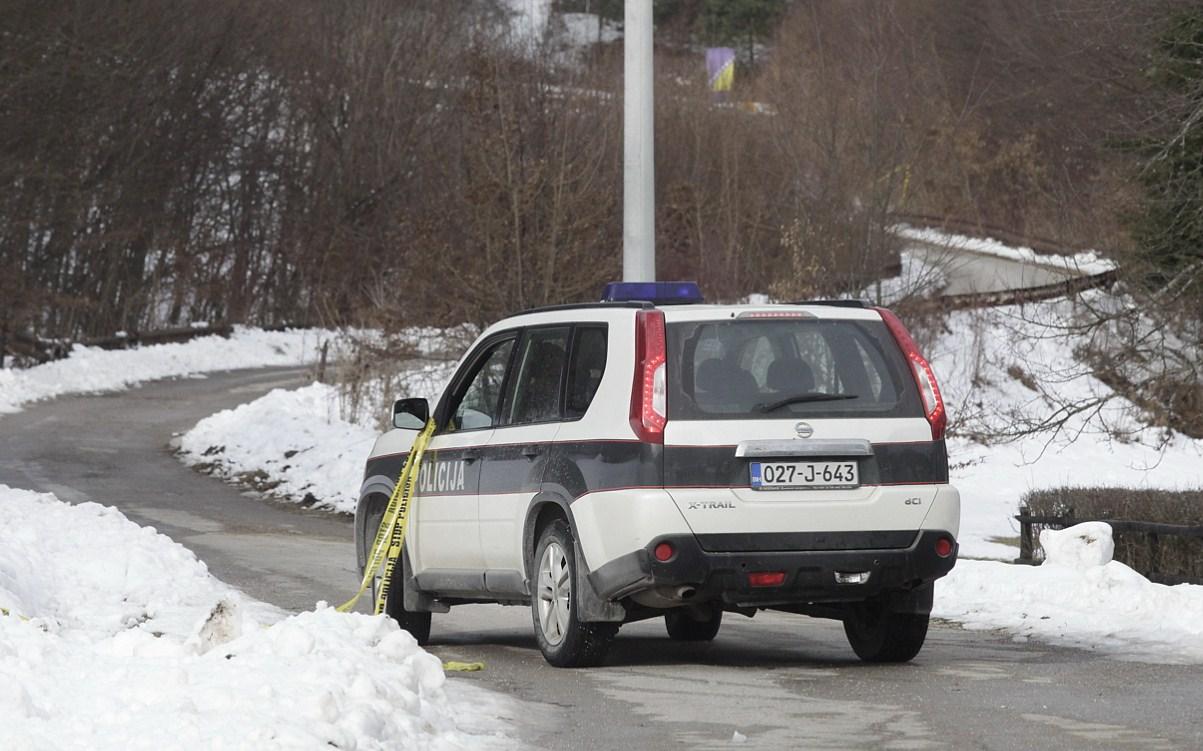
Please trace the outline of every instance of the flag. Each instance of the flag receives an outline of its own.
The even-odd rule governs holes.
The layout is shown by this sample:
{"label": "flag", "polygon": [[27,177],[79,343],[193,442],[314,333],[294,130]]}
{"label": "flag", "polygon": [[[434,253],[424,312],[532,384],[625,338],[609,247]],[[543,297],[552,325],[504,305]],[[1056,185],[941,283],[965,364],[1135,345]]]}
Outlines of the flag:
{"label": "flag", "polygon": [[722,48],[708,48],[706,53],[709,87],[714,92],[728,92],[732,89],[734,77],[735,57],[735,49],[724,47]]}

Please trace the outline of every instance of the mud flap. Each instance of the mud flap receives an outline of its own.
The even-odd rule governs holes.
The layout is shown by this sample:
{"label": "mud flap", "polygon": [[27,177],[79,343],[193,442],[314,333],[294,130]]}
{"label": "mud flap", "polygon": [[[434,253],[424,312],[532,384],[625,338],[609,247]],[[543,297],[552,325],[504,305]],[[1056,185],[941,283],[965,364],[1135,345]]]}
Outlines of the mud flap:
{"label": "mud flap", "polygon": [[579,541],[574,541],[574,555],[577,563],[573,590],[578,619],[583,622],[623,622],[626,617],[626,609],[619,603],[603,599],[594,588],[589,579],[588,567]]}
{"label": "mud flap", "polygon": [[909,591],[897,592],[890,595],[887,601],[890,611],[898,613],[908,613],[926,615],[930,614],[933,606],[934,596],[934,582],[928,582]]}

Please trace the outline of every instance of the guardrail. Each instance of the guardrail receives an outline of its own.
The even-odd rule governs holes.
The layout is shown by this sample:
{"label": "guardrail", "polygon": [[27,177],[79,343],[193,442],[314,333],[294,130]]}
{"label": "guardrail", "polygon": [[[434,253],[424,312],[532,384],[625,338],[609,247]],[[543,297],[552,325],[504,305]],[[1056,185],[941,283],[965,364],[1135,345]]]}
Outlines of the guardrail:
{"label": "guardrail", "polygon": [[[1203,575],[1164,571],[1162,566],[1165,538],[1203,541],[1203,525],[1183,525],[1135,520],[1104,518],[1077,518],[1072,512],[1059,516],[1031,514],[1028,506],[1022,506],[1015,518],[1020,524],[1020,554],[1014,563],[1036,565],[1042,562],[1035,554],[1039,528],[1063,529],[1086,521],[1099,521],[1109,524],[1116,535],[1116,548],[1129,550],[1134,555],[1124,562],[1153,581],[1166,584],[1203,584]],[[1198,556],[1191,555],[1188,560],[1197,562]]]}
{"label": "guardrail", "polygon": [[1065,281],[1044,285],[987,292],[947,295],[931,298],[917,298],[903,302],[898,307],[910,313],[948,312],[960,310],[1022,304],[1047,300],[1068,296],[1092,289],[1110,287],[1118,280],[1118,269],[1114,269],[1092,275],[1072,278]]}

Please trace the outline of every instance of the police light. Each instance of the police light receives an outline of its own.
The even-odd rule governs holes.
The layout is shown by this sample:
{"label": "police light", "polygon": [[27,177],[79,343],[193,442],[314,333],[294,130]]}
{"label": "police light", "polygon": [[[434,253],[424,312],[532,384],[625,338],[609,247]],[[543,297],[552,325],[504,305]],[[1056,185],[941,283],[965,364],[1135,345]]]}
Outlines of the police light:
{"label": "police light", "polygon": [[703,302],[703,296],[696,282],[612,282],[607,284],[602,298],[602,302],[615,302],[646,301],[658,305],[685,304],[697,304]]}

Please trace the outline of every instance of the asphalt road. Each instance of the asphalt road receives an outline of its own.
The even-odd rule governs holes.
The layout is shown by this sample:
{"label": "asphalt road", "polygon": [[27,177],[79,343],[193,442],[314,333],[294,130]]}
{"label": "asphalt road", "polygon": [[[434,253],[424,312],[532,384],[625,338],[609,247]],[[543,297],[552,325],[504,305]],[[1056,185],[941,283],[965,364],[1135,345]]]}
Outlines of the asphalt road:
{"label": "asphalt road", "polygon": [[[755,749],[935,748],[986,749],[1203,748],[1203,669],[1119,661],[1081,651],[1015,643],[1003,634],[966,632],[952,625],[934,625],[923,653],[908,666],[865,666],[855,660],[838,624],[767,612],[750,619],[730,615],[713,644],[688,645],[669,642],[659,620],[624,626],[605,666],[587,670],[558,670],[545,665],[535,646],[527,609],[472,605],[435,617],[431,650],[445,659],[482,660],[489,666],[481,673],[451,675],[452,686],[468,681],[513,696],[515,733],[529,745],[550,749],[740,748]],[[356,577],[350,519],[264,500],[187,469],[170,454],[170,438],[210,413],[255,398],[273,388],[302,384],[303,370],[258,370],[155,383],[127,393],[58,399],[0,418],[0,484],[53,492],[66,501],[93,500],[118,507],[137,522],[151,525],[197,552],[214,574],[254,596],[289,609],[308,608],[317,600],[337,601],[352,590]]]}

